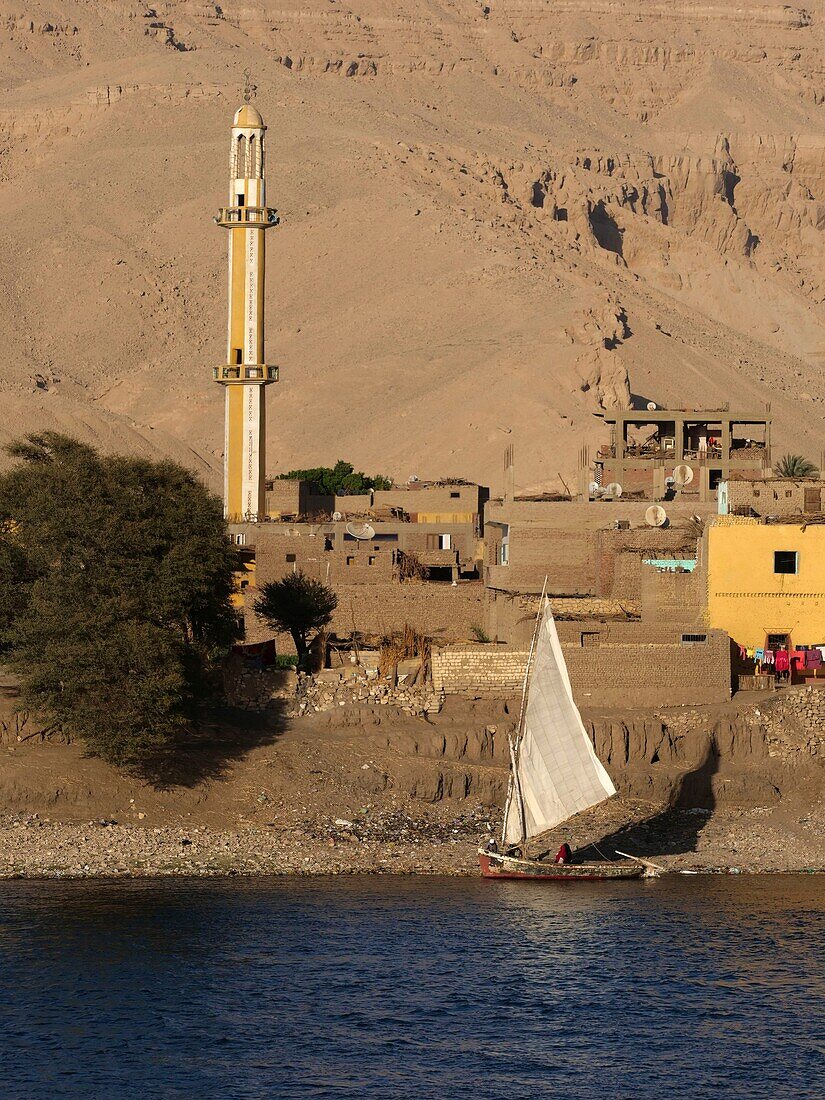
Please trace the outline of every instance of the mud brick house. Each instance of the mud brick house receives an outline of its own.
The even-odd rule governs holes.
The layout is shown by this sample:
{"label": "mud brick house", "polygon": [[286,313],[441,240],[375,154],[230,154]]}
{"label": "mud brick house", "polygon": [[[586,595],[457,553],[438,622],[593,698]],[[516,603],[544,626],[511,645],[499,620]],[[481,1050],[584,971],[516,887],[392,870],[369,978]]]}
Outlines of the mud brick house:
{"label": "mud brick house", "polygon": [[540,593],[546,577],[549,594],[638,602],[641,598],[642,564],[648,560],[694,558],[700,528],[693,516],[702,521],[715,513],[715,506],[674,502],[668,506],[668,526],[650,528],[645,517],[649,502],[617,500],[593,503],[569,501],[553,502],[490,502],[486,511],[484,547],[484,578],[486,587],[493,593]]}
{"label": "mud brick house", "polygon": [[[660,409],[618,411],[605,416],[605,424],[610,430],[610,441],[602,446],[596,457],[594,479],[602,488],[614,483],[621,485],[624,494],[639,494],[650,500],[670,500],[677,494],[680,499],[701,503],[715,500],[719,484],[737,476],[761,479],[771,475],[771,419],[769,411],[736,410]],[[689,482],[680,488],[677,467],[689,470]],[[588,494],[584,479],[590,476],[583,471],[581,491]]]}
{"label": "mud brick house", "polygon": [[267,481],[265,494],[266,514],[270,519],[295,519],[299,517],[309,517],[331,515],[335,509],[335,496],[320,493],[310,482],[299,479],[275,479]]}
{"label": "mud brick house", "polygon": [[718,494],[718,511],[720,515],[735,515],[752,517],[810,515],[825,513],[825,480],[817,478],[770,478],[762,480],[742,478],[732,478],[720,484]]}
{"label": "mud brick house", "polygon": [[336,496],[334,509],[345,518],[359,518],[368,517],[385,520],[394,518],[417,524],[472,525],[480,536],[483,525],[484,506],[489,497],[489,489],[478,484],[455,481],[443,482],[410,481],[403,486],[385,490],[376,490],[364,495]]}
{"label": "mud brick house", "polygon": [[[590,708],[643,708],[717,703],[729,700],[731,693],[731,642],[724,630],[686,630],[670,626],[586,620],[556,623],[575,698],[579,706]],[[433,656],[434,687],[444,693],[511,697],[520,691],[528,656],[527,647],[470,645],[435,650]]]}

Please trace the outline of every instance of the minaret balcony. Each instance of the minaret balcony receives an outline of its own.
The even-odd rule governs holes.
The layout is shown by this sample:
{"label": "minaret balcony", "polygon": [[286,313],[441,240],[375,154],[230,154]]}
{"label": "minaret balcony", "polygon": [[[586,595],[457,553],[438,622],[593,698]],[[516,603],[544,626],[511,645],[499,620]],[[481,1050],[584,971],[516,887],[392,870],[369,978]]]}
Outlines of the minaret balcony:
{"label": "minaret balcony", "polygon": [[213,368],[213,379],[221,384],[251,384],[266,385],[278,381],[279,373],[279,366],[262,364],[228,364]]}
{"label": "minaret balcony", "polygon": [[279,221],[276,209],[271,208],[244,206],[232,206],[224,208],[220,208],[219,213],[214,219],[217,224],[226,228],[253,228],[266,229],[277,225]]}

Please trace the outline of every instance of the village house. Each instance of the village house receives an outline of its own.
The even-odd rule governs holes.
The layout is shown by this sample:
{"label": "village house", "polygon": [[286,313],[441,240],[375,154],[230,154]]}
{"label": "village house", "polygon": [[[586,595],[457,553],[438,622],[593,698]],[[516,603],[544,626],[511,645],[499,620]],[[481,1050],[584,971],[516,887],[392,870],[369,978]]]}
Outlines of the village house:
{"label": "village house", "polygon": [[777,478],[753,479],[740,477],[731,479],[720,484],[718,492],[718,514],[723,515],[735,515],[757,517],[803,515],[812,515],[825,512],[825,480],[818,478]]}
{"label": "village house", "polygon": [[[707,572],[707,621],[709,626],[727,631],[734,643],[744,648],[749,659],[762,665],[766,651],[774,655],[780,649],[796,651],[825,645],[825,522],[809,522],[803,517],[772,520],[734,516],[719,517],[707,527],[702,550]],[[825,675],[815,671],[811,679],[825,683]]]}

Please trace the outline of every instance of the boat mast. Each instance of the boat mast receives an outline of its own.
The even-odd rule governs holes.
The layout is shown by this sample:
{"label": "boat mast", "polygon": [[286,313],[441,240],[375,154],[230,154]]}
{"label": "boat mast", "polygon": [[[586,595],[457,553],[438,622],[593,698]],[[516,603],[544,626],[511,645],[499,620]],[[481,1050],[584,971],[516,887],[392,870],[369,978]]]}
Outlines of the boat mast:
{"label": "boat mast", "polygon": [[527,834],[525,810],[522,790],[518,774],[519,753],[523,737],[530,675],[544,609],[548,578],[546,574],[544,581],[533,630],[528,658],[523,681],[520,709],[515,739],[509,738],[510,757],[511,769],[502,829],[502,848],[506,846],[506,831],[510,805],[514,794],[518,800],[519,819],[521,836],[519,842],[522,847],[526,844]]}

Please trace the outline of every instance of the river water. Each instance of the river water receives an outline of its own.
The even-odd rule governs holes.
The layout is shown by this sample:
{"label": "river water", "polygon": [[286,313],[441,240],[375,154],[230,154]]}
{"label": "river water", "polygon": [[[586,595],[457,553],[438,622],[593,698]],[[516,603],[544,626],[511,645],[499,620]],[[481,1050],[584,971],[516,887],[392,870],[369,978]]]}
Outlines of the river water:
{"label": "river water", "polygon": [[812,876],[674,877],[645,882],[533,884],[422,878],[311,878],[87,882],[0,882],[0,1097],[6,1098],[97,1097],[392,1098],[585,1098],[822,1097],[825,1093],[825,878]]}

